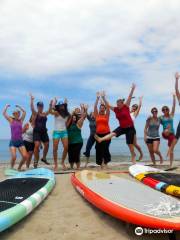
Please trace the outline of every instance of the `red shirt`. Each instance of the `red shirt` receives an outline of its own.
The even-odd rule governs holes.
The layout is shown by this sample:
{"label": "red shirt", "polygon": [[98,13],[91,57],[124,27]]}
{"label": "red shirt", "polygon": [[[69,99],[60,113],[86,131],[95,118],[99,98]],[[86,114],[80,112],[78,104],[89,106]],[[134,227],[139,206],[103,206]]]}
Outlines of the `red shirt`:
{"label": "red shirt", "polygon": [[126,128],[133,127],[134,125],[134,124],[130,115],[130,110],[128,106],[124,104],[124,106],[120,109],[117,107],[114,108],[114,111],[116,115],[116,117],[118,120],[121,128]]}
{"label": "red shirt", "polygon": [[105,115],[100,115],[99,113],[96,117],[96,133],[102,134],[106,134],[110,132],[109,121],[109,116]]}

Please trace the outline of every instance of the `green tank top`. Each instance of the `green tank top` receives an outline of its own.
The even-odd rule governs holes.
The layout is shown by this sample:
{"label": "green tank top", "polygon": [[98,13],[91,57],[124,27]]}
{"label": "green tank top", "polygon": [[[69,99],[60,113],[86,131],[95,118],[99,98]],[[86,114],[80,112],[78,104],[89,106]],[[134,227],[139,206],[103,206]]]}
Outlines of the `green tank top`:
{"label": "green tank top", "polygon": [[83,141],[81,133],[81,129],[78,128],[76,124],[72,124],[68,129],[68,136],[69,144],[82,143]]}

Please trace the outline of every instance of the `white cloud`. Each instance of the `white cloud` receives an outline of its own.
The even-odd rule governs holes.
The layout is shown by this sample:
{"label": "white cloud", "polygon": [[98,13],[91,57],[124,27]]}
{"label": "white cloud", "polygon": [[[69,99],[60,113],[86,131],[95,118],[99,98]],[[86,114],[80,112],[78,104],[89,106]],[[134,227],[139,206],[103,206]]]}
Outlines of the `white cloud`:
{"label": "white cloud", "polygon": [[[126,64],[141,77],[137,80],[138,90],[137,95],[146,94],[148,99],[153,103],[153,96],[165,99],[167,95],[170,102],[170,94],[173,90],[173,75],[179,65],[180,55],[180,33],[178,29],[180,29],[180,4],[179,0],[167,1],[169,0],[151,0],[147,1],[141,0],[93,0],[89,1],[85,0],[37,0],[8,0],[0,2],[0,67],[1,71],[6,73],[24,75],[28,77],[40,77],[44,78],[61,73],[75,71],[95,66],[102,65],[115,59],[118,64]],[[79,80],[80,87],[94,91],[102,87],[111,96],[125,95],[128,91],[129,87],[129,82],[124,82],[124,79],[119,79],[109,78],[105,76],[98,76],[91,79]],[[67,81],[72,83],[72,79]],[[60,85],[63,82],[59,80]]]}

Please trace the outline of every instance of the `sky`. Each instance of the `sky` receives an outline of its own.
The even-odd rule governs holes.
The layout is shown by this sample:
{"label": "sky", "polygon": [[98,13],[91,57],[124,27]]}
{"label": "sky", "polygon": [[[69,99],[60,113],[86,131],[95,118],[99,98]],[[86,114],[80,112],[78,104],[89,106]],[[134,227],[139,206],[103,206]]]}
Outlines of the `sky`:
{"label": "sky", "polygon": [[[174,90],[174,73],[180,69],[180,0],[170,0],[92,0],[60,0],[0,0],[0,7],[0,107],[1,113],[6,103],[11,104],[9,115],[18,103],[27,110],[26,122],[30,116],[29,97],[30,91],[35,97],[35,101],[43,100],[47,110],[50,100],[54,97],[61,99],[68,97],[70,111],[81,103],[87,103],[90,107],[89,111],[92,111],[97,91],[105,90],[108,98],[112,105],[116,103],[116,99],[120,97],[127,97],[133,81],[137,86],[132,103],[138,103],[139,97],[143,96],[143,106],[139,116],[136,121],[137,136],[142,137],[146,119],[150,114],[150,109],[155,106],[159,107],[160,115],[162,105],[172,106],[172,94]],[[0,114],[0,120],[1,124],[0,137],[2,139],[10,137],[9,125]],[[119,123],[112,112],[110,124],[112,131]],[[53,117],[49,115],[48,124],[49,133],[51,136],[53,129]],[[176,127],[180,117],[179,105],[176,107],[175,126]],[[83,136],[87,137],[89,133],[87,121],[83,129]]]}

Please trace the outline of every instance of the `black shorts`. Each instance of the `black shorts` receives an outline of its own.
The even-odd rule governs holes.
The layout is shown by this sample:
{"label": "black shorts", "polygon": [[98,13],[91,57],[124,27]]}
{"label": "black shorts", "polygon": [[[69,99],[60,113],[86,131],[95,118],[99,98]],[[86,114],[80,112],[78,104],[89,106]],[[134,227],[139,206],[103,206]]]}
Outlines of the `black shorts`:
{"label": "black shorts", "polygon": [[49,142],[49,137],[47,131],[48,130],[40,131],[34,129],[33,134],[33,141],[35,142],[36,141],[43,142],[44,143]]}
{"label": "black shorts", "polygon": [[24,140],[24,144],[27,152],[33,152],[34,150],[34,143],[30,142]]}
{"label": "black shorts", "polygon": [[79,163],[80,161],[80,155],[83,144],[84,143],[77,143],[73,144],[69,144],[68,147],[68,153],[69,163]]}
{"label": "black shorts", "polygon": [[180,122],[179,122],[176,133],[176,136],[175,136],[178,141],[180,137]]}
{"label": "black shorts", "polygon": [[134,142],[134,136],[136,135],[136,131],[134,127],[124,128],[119,127],[117,128],[112,132],[116,134],[116,137],[118,137],[125,134],[126,136],[126,142],[129,146],[129,144],[133,144]]}
{"label": "black shorts", "polygon": [[154,144],[152,143],[156,141],[160,142],[160,138],[156,138],[152,139],[151,138],[147,138],[146,143],[149,144]]}

